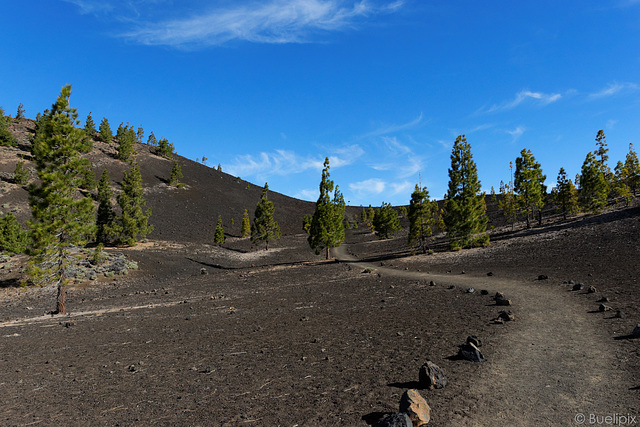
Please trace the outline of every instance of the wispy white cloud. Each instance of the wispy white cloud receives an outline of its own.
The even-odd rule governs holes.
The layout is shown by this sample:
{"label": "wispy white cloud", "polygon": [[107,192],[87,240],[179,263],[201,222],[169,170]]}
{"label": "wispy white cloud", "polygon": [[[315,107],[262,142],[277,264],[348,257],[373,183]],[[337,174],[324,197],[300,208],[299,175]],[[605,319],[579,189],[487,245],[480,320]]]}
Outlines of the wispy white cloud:
{"label": "wispy white cloud", "polygon": [[605,88],[597,92],[589,94],[588,99],[593,100],[616,95],[622,93],[627,93],[635,91],[639,89],[639,87],[637,84],[628,82],[620,83],[615,82],[610,84]]}
{"label": "wispy white cloud", "polygon": [[506,130],[506,133],[512,136],[514,143],[521,136],[522,136],[526,129],[526,128],[522,126],[519,126],[512,130]]}
{"label": "wispy white cloud", "polygon": [[319,194],[319,190],[317,189],[305,189],[301,190],[297,193],[293,195],[293,197],[299,199],[309,201],[316,201],[318,198]]}
{"label": "wispy white cloud", "polygon": [[366,198],[370,196],[376,196],[384,194],[385,197],[391,198],[399,194],[409,194],[411,189],[415,185],[407,181],[395,182],[390,182],[377,178],[372,178],[366,180],[348,184],[349,190],[354,194],[355,198],[360,199]]}
{"label": "wispy white cloud", "polygon": [[500,104],[495,104],[488,108],[484,107],[479,110],[478,113],[491,113],[499,111],[504,111],[513,109],[525,102],[529,100],[534,100],[539,105],[547,105],[555,102],[561,99],[562,95],[558,93],[547,94],[540,92],[534,92],[527,90],[523,90],[516,94],[513,100],[504,102]]}
{"label": "wispy white cloud", "polygon": [[[270,177],[275,176],[284,176],[302,173],[308,170],[314,170],[318,171],[322,170],[324,162],[324,157],[316,156],[302,156],[290,150],[284,150],[280,149],[272,152],[263,152],[256,156],[252,155],[242,155],[235,158],[234,162],[225,166],[225,170],[231,174],[237,176],[246,177],[254,177],[261,181],[266,180]],[[357,145],[353,145],[333,150],[333,154],[329,156],[330,166],[332,169],[349,165],[356,161],[365,151]]]}
{"label": "wispy white cloud", "polygon": [[401,131],[410,129],[415,127],[422,123],[423,119],[423,114],[422,111],[417,118],[410,121],[406,123],[383,126],[362,136],[362,138],[366,138],[370,137],[381,136],[396,133]]}
{"label": "wispy white cloud", "polygon": [[145,45],[164,45],[176,47],[194,47],[222,45],[233,40],[238,40],[259,43],[303,43],[311,41],[311,36],[318,32],[341,31],[355,27],[362,19],[382,13],[390,13],[402,7],[403,1],[398,1],[385,5],[375,5],[367,1],[339,0],[269,0],[262,2],[243,2],[224,9],[201,11],[193,16],[165,21],[140,23],[136,29],[122,34],[123,37]]}

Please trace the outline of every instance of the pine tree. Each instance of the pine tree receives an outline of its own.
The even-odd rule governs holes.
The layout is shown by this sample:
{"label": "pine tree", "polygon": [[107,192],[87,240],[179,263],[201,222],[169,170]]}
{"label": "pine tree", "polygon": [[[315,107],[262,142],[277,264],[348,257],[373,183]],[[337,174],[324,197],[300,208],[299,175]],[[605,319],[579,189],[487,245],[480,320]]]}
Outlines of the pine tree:
{"label": "pine tree", "polygon": [[107,170],[105,169],[102,174],[98,186],[97,200],[99,204],[97,211],[96,224],[96,242],[104,244],[107,244],[111,242],[113,237],[113,226],[115,215],[111,200],[113,196],[113,193],[111,189],[111,181]]}
{"label": "pine tree", "polygon": [[109,124],[108,119],[103,117],[99,127],[99,137],[100,141],[107,143],[111,143],[113,140],[113,134]]}
{"label": "pine tree", "polygon": [[257,204],[254,216],[254,220],[251,229],[251,239],[254,244],[258,242],[265,242],[265,250],[268,250],[269,242],[280,238],[281,235],[279,226],[274,217],[275,208],[273,202],[268,200],[268,186],[266,182],[259,203]]}
{"label": "pine tree", "polygon": [[151,131],[148,137],[147,145],[148,144],[154,146],[154,147],[157,146],[157,140],[153,132],[154,131]]}
{"label": "pine tree", "polygon": [[488,235],[482,235],[486,230],[487,217],[484,196],[481,192],[481,185],[477,175],[477,168],[471,154],[471,148],[464,135],[459,135],[454,143],[451,156],[451,167],[448,172],[449,176],[448,192],[445,197],[445,210],[443,219],[449,238],[451,248],[455,249],[488,243]]}
{"label": "pine tree", "polygon": [[97,134],[94,121],[93,120],[91,112],[87,115],[87,117],[85,123],[84,130],[87,136],[91,138],[95,138]]}
{"label": "pine tree", "polygon": [[77,128],[77,111],[68,105],[72,86],[64,86],[51,111],[42,117],[41,129],[37,133],[32,145],[32,150],[40,182],[39,186],[33,185],[29,188],[30,196],[29,200],[33,219],[28,223],[31,230],[33,256],[30,264],[29,273],[34,282],[42,285],[57,284],[58,292],[56,313],[65,313],[65,286],[68,282],[67,271],[72,259],[72,249],[79,245],[84,245],[94,233],[94,206],[91,197],[82,195],[78,189],[86,174],[84,170],[91,165],[79,155],[87,152],[91,146],[83,131]]}
{"label": "pine tree", "polygon": [[399,222],[397,211],[388,203],[382,202],[381,207],[377,209],[373,222],[374,229],[376,234],[379,239],[389,239],[393,234],[401,229]]}
{"label": "pine tree", "polygon": [[615,172],[613,180],[611,184],[611,193],[613,193],[614,198],[622,198],[626,206],[628,207],[633,199],[633,195],[629,186],[627,183],[629,180],[629,172],[622,161],[618,161],[615,168]]}
{"label": "pine tree", "polygon": [[[334,189],[334,182],[329,179],[329,160],[327,156],[325,159],[321,181],[319,185],[320,193],[310,225],[309,230],[308,242],[311,248],[318,254],[324,249],[326,252],[326,259],[330,259],[330,248],[339,247],[345,237],[344,226],[344,219],[345,205],[343,197],[338,188]],[[330,196],[333,191],[333,200]]]}
{"label": "pine tree", "polygon": [[19,160],[16,165],[14,175],[14,182],[19,185],[27,185],[29,178],[29,170],[25,167],[25,163],[23,160]]}
{"label": "pine tree", "polygon": [[0,218],[0,252],[6,252],[14,254],[25,253],[29,241],[29,235],[28,231],[24,230],[13,213],[7,213],[6,215]]}
{"label": "pine tree", "polygon": [[4,114],[4,110],[0,106],[0,146],[16,146],[17,142],[13,135],[8,128],[8,120]]}
{"label": "pine tree", "polygon": [[122,183],[122,191],[118,197],[117,200],[122,212],[121,216],[117,218],[114,225],[114,229],[118,238],[118,242],[132,246],[134,246],[139,239],[138,237],[143,238],[153,230],[153,226],[147,223],[151,214],[151,209],[144,210],[146,203],[142,186],[142,179],[139,166],[136,162],[127,173],[125,172]]}
{"label": "pine tree", "polygon": [[629,151],[626,156],[624,165],[627,171],[627,184],[635,197],[637,191],[640,187],[640,164],[638,159],[637,154],[633,148],[633,144],[631,142],[629,145]]}
{"label": "pine tree", "polygon": [[140,125],[136,133],[136,140],[138,143],[142,143],[143,141],[144,135],[144,131],[142,125]]}
{"label": "pine tree", "polygon": [[121,123],[117,131],[116,138],[118,144],[117,149],[118,155],[118,159],[123,161],[127,161],[135,160],[135,156],[134,145],[137,139],[136,134],[132,127],[128,125],[124,126]]}
{"label": "pine tree", "polygon": [[24,107],[22,103],[21,102],[18,106],[16,116],[15,118],[18,119],[24,119],[25,117],[24,113],[25,113]]}
{"label": "pine tree", "polygon": [[156,151],[155,149],[155,154],[158,155],[167,159],[172,159],[174,151],[174,147],[173,144],[169,143],[167,139],[163,138],[158,141]]}
{"label": "pine tree", "polygon": [[590,211],[596,213],[600,211],[606,206],[609,189],[603,170],[601,162],[596,157],[597,153],[589,152],[586,157],[581,169],[580,181],[579,200],[580,206],[586,211]]}
{"label": "pine tree", "polygon": [[220,244],[226,243],[225,242],[225,236],[223,227],[222,218],[220,215],[218,218],[217,225],[215,231],[215,235],[214,239],[215,243]]}
{"label": "pine tree", "polygon": [[557,185],[554,193],[554,197],[556,205],[556,209],[563,214],[563,218],[566,220],[568,215],[576,214],[579,210],[578,201],[578,192],[572,181],[567,176],[564,168],[561,168],[557,178]]}
{"label": "pine tree", "polygon": [[170,176],[169,183],[170,186],[178,187],[181,186],[179,180],[183,178],[183,173],[182,173],[180,164],[176,161],[174,161]]}
{"label": "pine tree", "polygon": [[408,244],[412,246],[416,245],[423,253],[427,253],[428,249],[428,239],[433,235],[432,228],[436,223],[435,216],[437,212],[438,208],[437,202],[430,201],[429,197],[429,193],[426,186],[421,188],[416,184],[414,192],[412,193],[408,211],[409,225]]}
{"label": "pine tree", "polygon": [[251,227],[249,215],[247,209],[245,209],[243,213],[241,229],[241,237],[244,238],[249,237],[251,234]]}
{"label": "pine tree", "polygon": [[498,207],[504,214],[507,224],[511,224],[512,230],[515,228],[515,224],[517,220],[517,205],[516,196],[514,192],[513,175],[513,162],[510,162],[510,181],[506,185],[502,180],[500,183],[500,190],[501,198],[498,202]]}
{"label": "pine tree", "polygon": [[607,180],[611,177],[611,173],[610,169],[607,164],[609,158],[608,153],[609,149],[607,147],[606,137],[603,130],[599,130],[595,139],[596,141],[597,150],[594,153],[600,163],[601,170],[603,174]]}
{"label": "pine tree", "polygon": [[538,214],[540,224],[542,219],[541,210],[543,206],[546,193],[546,187],[544,183],[546,176],[542,174],[541,165],[535,159],[530,150],[524,149],[521,152],[521,157],[516,158],[515,182],[514,189],[518,196],[517,200],[519,210],[524,214],[528,228],[532,227],[530,221]]}

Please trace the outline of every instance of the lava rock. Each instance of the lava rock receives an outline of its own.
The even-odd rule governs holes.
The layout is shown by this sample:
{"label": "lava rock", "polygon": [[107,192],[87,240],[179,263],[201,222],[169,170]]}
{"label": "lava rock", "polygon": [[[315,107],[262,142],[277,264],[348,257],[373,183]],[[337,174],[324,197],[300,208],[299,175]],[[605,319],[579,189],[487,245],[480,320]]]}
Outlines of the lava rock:
{"label": "lava rock", "polygon": [[577,283],[579,284],[575,284],[572,289],[574,291],[579,291],[584,289],[584,285],[581,283]]}
{"label": "lava rock", "polygon": [[404,413],[398,413],[394,414],[388,414],[381,418],[376,425],[378,427],[413,427],[414,425],[410,418],[408,414]]}
{"label": "lava rock", "polygon": [[474,362],[482,362],[485,360],[482,354],[478,348],[474,344],[468,343],[460,347],[458,355],[463,358],[469,361]]}
{"label": "lava rock", "polygon": [[481,295],[488,295],[489,293],[489,291],[488,290],[484,290],[484,289],[480,291]]}
{"label": "lava rock", "polygon": [[600,312],[604,312],[612,310],[612,307],[608,306],[604,304],[600,304],[599,309]]}
{"label": "lava rock", "polygon": [[637,324],[634,329],[632,333],[632,336],[635,338],[640,338],[640,324]]}
{"label": "lava rock", "polygon": [[514,314],[510,311],[501,311],[498,316],[496,320],[502,323],[509,321],[513,321],[516,319],[515,318]]}
{"label": "lava rock", "polygon": [[430,420],[430,415],[431,409],[424,398],[420,395],[418,391],[413,389],[409,389],[401,396],[399,407],[399,412],[407,414],[415,427],[419,427],[427,424]]}
{"label": "lava rock", "polygon": [[436,286],[436,285],[435,281],[431,280],[429,283],[429,286]]}
{"label": "lava rock", "polygon": [[587,293],[591,294],[592,293],[596,293],[597,291],[596,287],[592,285],[593,286],[589,286],[588,290],[587,288]]}
{"label": "lava rock", "polygon": [[472,336],[468,336],[466,342],[472,344],[478,348],[482,346],[482,342],[480,338],[474,335],[470,335]]}
{"label": "lava rock", "polygon": [[548,278],[548,276],[543,274],[542,274],[538,276],[538,280],[547,280]]}
{"label": "lava rock", "polygon": [[469,293],[474,293],[475,291],[476,290],[472,287],[470,288],[468,288],[466,292]]}
{"label": "lava rock", "polygon": [[610,302],[610,299],[607,297],[605,296],[603,297],[596,302],[604,303],[609,302]]}
{"label": "lava rock", "polygon": [[428,361],[420,368],[419,375],[419,382],[421,387],[425,389],[440,389],[445,387],[448,383],[444,370],[430,361]]}
{"label": "lava rock", "polygon": [[622,310],[618,309],[615,314],[614,317],[617,318],[626,318],[626,315]]}

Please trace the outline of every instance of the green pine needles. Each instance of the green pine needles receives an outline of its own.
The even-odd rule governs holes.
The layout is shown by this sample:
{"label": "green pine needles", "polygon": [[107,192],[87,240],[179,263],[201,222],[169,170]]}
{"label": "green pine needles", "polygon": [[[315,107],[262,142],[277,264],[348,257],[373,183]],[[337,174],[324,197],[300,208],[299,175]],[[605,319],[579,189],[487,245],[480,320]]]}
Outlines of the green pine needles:
{"label": "green pine needles", "polygon": [[122,191],[117,198],[118,204],[122,212],[120,217],[116,218],[113,228],[116,236],[116,242],[132,246],[135,246],[136,242],[143,238],[153,230],[153,226],[148,223],[151,213],[150,209],[145,210],[146,202],[144,198],[144,191],[142,185],[142,179],[139,165],[135,162],[130,170],[124,173],[122,184]]}
{"label": "green pine needles", "polygon": [[261,198],[256,207],[253,223],[251,227],[251,239],[253,243],[264,242],[265,246],[265,250],[268,250],[270,241],[279,239],[281,235],[280,229],[278,224],[274,218],[274,214],[275,208],[273,202],[268,200],[268,185],[266,182],[262,191]]}
{"label": "green pine needles", "polygon": [[221,244],[225,243],[226,240],[223,225],[222,217],[220,216],[219,215],[217,222],[216,228],[215,231],[214,242],[217,244]]}
{"label": "green pine needles", "polygon": [[[309,231],[308,242],[311,248],[318,254],[324,249],[326,252],[326,259],[330,259],[330,248],[338,247],[345,239],[344,223],[345,203],[342,194],[336,185],[334,192],[334,185],[333,181],[329,179],[329,160],[327,156],[325,159],[321,181],[319,186],[320,194],[316,204],[314,213],[309,225]],[[333,191],[333,198],[330,196]]]}
{"label": "green pine needles", "polygon": [[429,249],[428,242],[433,233],[432,229],[436,224],[436,215],[438,211],[438,207],[437,202],[429,200],[429,193],[426,186],[421,188],[416,184],[414,192],[412,193],[408,211],[409,224],[408,245],[416,247],[426,254]]}
{"label": "green pine needles", "polygon": [[9,130],[8,125],[9,125],[8,118],[4,114],[4,110],[0,106],[0,146],[16,146],[17,142],[13,135]]}
{"label": "green pine needles", "polygon": [[487,221],[484,195],[481,191],[481,185],[477,175],[477,167],[472,158],[470,145],[466,141],[465,135],[459,135],[454,143],[451,156],[451,167],[449,171],[449,180],[448,191],[445,197],[445,211],[443,217],[452,250],[457,249],[488,244],[489,236],[485,234]]}
{"label": "green pine needles", "polygon": [[71,85],[62,88],[61,94],[54,105],[40,120],[40,126],[32,144],[32,150],[40,183],[29,187],[30,196],[29,200],[33,219],[28,223],[32,238],[32,257],[29,269],[30,280],[39,285],[54,285],[58,286],[57,313],[65,313],[65,286],[68,281],[67,272],[73,257],[72,252],[75,247],[83,245],[94,235],[95,226],[93,201],[90,196],[81,194],[78,190],[86,176],[90,163],[80,155],[87,152],[92,147],[83,130],[77,128],[77,111],[69,106]]}
{"label": "green pine needles", "polygon": [[521,157],[516,158],[515,182],[514,189],[517,194],[517,204],[520,212],[525,216],[526,220],[527,228],[531,228],[531,220],[537,215],[539,219],[539,225],[541,225],[542,219],[542,208],[545,202],[546,190],[544,183],[546,176],[542,174],[541,165],[535,159],[531,151],[524,148],[521,152]]}

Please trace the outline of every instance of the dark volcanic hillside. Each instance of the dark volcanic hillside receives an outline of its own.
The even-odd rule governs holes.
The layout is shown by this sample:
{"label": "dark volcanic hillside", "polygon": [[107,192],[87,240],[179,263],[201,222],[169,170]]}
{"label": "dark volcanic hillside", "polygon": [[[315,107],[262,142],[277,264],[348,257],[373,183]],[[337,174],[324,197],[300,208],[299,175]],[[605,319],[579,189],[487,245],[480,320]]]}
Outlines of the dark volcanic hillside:
{"label": "dark volcanic hillside", "polygon": [[[155,240],[184,241],[203,243],[212,242],[218,216],[222,215],[225,231],[230,236],[239,236],[243,211],[247,209],[251,218],[263,188],[238,178],[177,155],[173,158],[180,163],[184,177],[181,181],[186,185],[182,188],[167,186],[173,161],[153,154],[153,147],[146,144],[136,144],[137,160],[140,165],[148,207],[152,209],[151,223],[156,228],[149,237]],[[0,147],[0,174],[2,181],[0,204],[4,206],[3,211],[13,210],[23,222],[29,217],[27,188],[12,183],[13,172],[20,156],[27,160],[26,166],[32,170],[31,179],[35,179],[35,165],[29,161],[30,136],[34,131],[35,124],[31,119],[14,120],[10,129],[19,142],[18,148]],[[284,235],[301,233],[301,217],[313,211],[313,204],[269,191],[269,198],[276,206],[276,218]],[[97,178],[106,168],[114,184],[114,192],[118,192],[123,174],[131,165],[116,159],[116,143],[108,144],[94,140],[94,150],[86,156],[91,160]]]}

